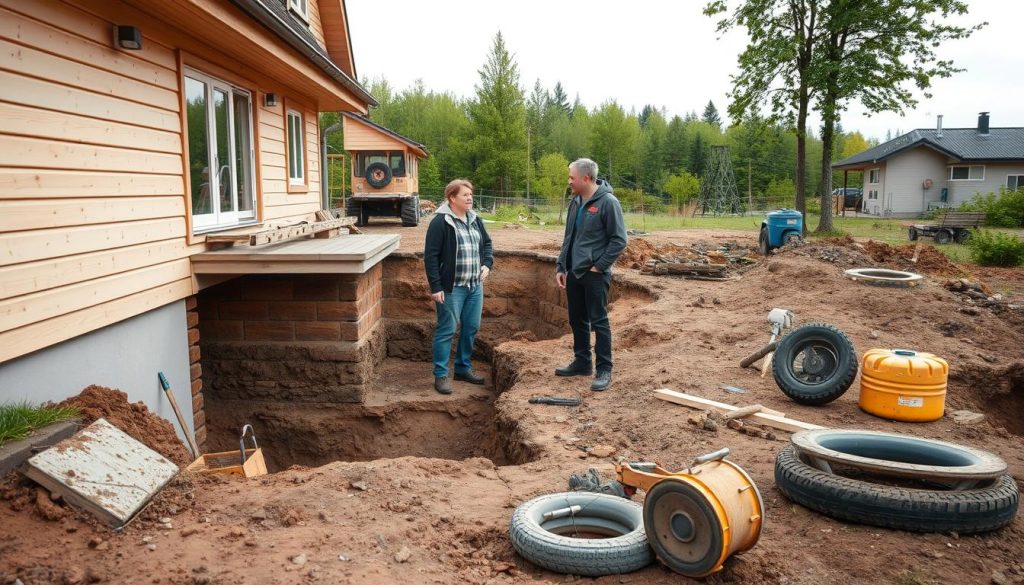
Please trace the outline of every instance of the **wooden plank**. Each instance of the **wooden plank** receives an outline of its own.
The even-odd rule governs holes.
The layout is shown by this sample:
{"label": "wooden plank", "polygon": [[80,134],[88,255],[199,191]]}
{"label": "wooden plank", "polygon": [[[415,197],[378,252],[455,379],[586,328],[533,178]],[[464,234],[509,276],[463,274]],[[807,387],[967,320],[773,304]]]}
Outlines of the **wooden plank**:
{"label": "wooden plank", "polygon": [[181,174],[181,156],[137,150],[51,141],[32,138],[0,135],[0,152],[4,152],[4,163],[11,166],[39,169],[57,169],[131,172],[161,174]]}
{"label": "wooden plank", "polygon": [[183,197],[184,189],[181,175],[160,175],[83,171],[75,170],[50,170],[7,168],[0,167],[0,199],[112,197],[128,197],[174,195]]}
{"label": "wooden plank", "polygon": [[66,142],[73,142],[145,150],[180,155],[182,148],[180,133],[156,130],[111,121],[84,117],[0,102],[0,133],[13,134]]}
{"label": "wooden plank", "polygon": [[61,56],[65,59],[176,92],[178,88],[178,79],[174,70],[166,67],[158,66],[140,59],[131,51],[121,51],[113,48],[111,39],[112,27],[108,29],[108,35],[102,44],[81,37],[55,28],[0,7],[0,37],[22,45],[39,49]]}
{"label": "wooden plank", "polygon": [[58,258],[70,255],[185,237],[185,218],[164,219],[47,230],[34,230],[3,235],[0,239],[0,266],[4,266],[50,258]]}
{"label": "wooden plank", "polygon": [[132,197],[118,198],[39,200],[16,200],[0,201],[0,232],[6,232],[97,224],[184,216],[185,208],[182,196],[136,198]]}
{"label": "wooden plank", "polygon": [[72,284],[186,257],[190,254],[182,238],[95,252],[61,257],[55,259],[26,263],[0,268],[0,300]]}
{"label": "wooden plank", "polygon": [[40,78],[70,86],[108,95],[121,96],[132,101],[152,105],[170,111],[178,111],[178,103],[177,92],[162,88],[83,64],[73,62],[58,56],[0,39],[0,60],[6,70]]}
{"label": "wooden plank", "polygon": [[16,297],[0,302],[0,331],[6,331],[76,311],[182,279],[190,277],[190,261],[186,258],[104,277],[72,285]]}
{"label": "wooden plank", "polygon": [[116,95],[105,95],[82,89],[69,87],[63,84],[28,77],[18,74],[0,70],[0,87],[3,87],[3,97],[4,101],[86,116],[103,120],[116,120],[145,127],[175,132],[180,132],[180,123],[177,111],[173,112],[148,105],[126,100]]}
{"label": "wooden plank", "polygon": [[261,231],[250,235],[249,244],[255,246],[290,240],[349,225],[354,224],[355,218],[343,218],[325,221]]}
{"label": "wooden plank", "polygon": [[400,240],[399,236],[374,234],[324,240],[311,239],[278,243],[261,248],[247,247],[234,247],[200,253],[192,256],[192,261],[195,266],[208,262],[265,262],[269,261],[294,262],[305,262],[356,261],[368,259],[385,250],[390,251],[396,248]]}
{"label": "wooden plank", "polygon": [[[113,23],[103,20],[58,0],[35,0],[29,3],[22,0],[0,0],[0,6],[32,18],[40,22],[85,38],[102,45],[110,45]],[[176,71],[176,59],[172,50],[155,42],[144,42],[142,50],[132,51],[131,56]]]}
{"label": "wooden plank", "polygon": [[[735,406],[664,388],[654,390],[655,398],[696,409],[709,410],[722,413],[726,413],[736,410]],[[804,430],[827,428],[822,426],[775,415],[760,413],[755,413],[749,417],[761,424],[782,430],[793,432]]]}
{"label": "wooden plank", "polygon": [[0,333],[0,363],[61,342],[182,299],[193,294],[192,279],[188,278],[152,289],[48,320],[34,323],[11,331]]}

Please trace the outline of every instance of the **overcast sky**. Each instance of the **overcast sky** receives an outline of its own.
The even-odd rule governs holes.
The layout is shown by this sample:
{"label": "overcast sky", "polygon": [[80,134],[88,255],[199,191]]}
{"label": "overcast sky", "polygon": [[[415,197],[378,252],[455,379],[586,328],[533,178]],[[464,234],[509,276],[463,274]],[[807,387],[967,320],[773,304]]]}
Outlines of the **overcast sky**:
{"label": "overcast sky", "polygon": [[[713,20],[702,14],[703,0],[634,2],[595,0],[586,3],[530,0],[499,4],[466,0],[346,0],[357,71],[360,77],[385,77],[399,91],[421,78],[428,89],[468,97],[474,95],[479,73],[499,29],[518,65],[521,85],[529,94],[537,78],[548,91],[560,80],[571,100],[577,96],[591,109],[613,98],[628,111],[649,104],[666,109],[669,116],[702,111],[710,98],[724,119],[737,56],[746,42],[745,30],[737,30],[717,39]],[[951,78],[933,80],[933,98],[920,100],[917,108],[901,116],[889,113],[867,117],[858,104],[851,104],[841,121],[846,131],[860,130],[866,137],[884,139],[888,132],[934,127],[937,114],[944,114],[944,128],[976,126],[979,111],[990,111],[992,127],[1024,126],[1024,53],[1020,49],[1024,2],[1001,0],[967,0],[972,12],[963,23],[990,22],[969,39],[950,42],[939,49],[939,58],[952,59],[966,71]]]}

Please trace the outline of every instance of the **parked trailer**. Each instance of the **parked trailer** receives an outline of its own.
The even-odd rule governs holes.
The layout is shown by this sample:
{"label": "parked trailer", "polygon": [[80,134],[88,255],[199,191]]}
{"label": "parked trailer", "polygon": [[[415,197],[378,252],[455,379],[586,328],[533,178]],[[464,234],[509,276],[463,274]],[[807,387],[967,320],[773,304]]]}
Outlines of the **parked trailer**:
{"label": "parked trailer", "polygon": [[986,214],[982,212],[947,211],[938,218],[938,223],[932,224],[914,224],[908,228],[908,234],[909,240],[914,241],[921,237],[932,237],[937,244],[945,244],[951,242],[961,243],[971,238],[973,230],[984,224]]}

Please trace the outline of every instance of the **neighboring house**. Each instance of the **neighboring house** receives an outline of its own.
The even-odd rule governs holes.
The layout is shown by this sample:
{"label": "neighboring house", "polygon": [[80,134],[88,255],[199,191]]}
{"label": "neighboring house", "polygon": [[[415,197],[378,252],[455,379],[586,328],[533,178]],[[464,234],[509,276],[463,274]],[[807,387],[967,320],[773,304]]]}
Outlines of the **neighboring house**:
{"label": "neighboring house", "polygon": [[938,207],[956,207],[978,194],[997,193],[1003,188],[1015,189],[1024,186],[1024,128],[990,128],[988,112],[981,112],[977,128],[942,128],[940,115],[937,128],[915,130],[834,164],[833,170],[864,172],[862,211],[879,216],[913,217]]}
{"label": "neighboring house", "polygon": [[118,388],[174,420],[156,382],[156,371],[165,371],[185,408],[201,409],[195,298],[200,289],[235,276],[197,274],[191,257],[208,251],[207,235],[227,229],[285,220],[313,219],[321,204],[318,111],[366,112],[374,100],[357,82],[343,0],[0,0],[0,396],[0,400],[55,400],[75,394],[90,382]]}

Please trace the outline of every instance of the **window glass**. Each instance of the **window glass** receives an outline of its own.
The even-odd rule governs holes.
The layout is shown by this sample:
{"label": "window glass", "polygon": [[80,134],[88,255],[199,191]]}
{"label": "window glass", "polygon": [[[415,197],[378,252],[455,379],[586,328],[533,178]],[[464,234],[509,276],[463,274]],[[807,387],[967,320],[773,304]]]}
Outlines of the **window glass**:
{"label": "window glass", "polygon": [[252,213],[254,206],[253,186],[250,177],[254,177],[252,145],[250,98],[248,94],[235,91],[233,95],[233,115],[234,155],[235,171],[238,177],[236,181],[237,190],[235,194],[238,210]]}
{"label": "window glass", "polygon": [[402,153],[392,153],[390,156],[390,166],[393,176],[405,176],[405,168],[404,157]]}
{"label": "window glass", "polygon": [[205,82],[186,76],[185,83],[185,92],[188,138],[192,214],[206,214],[212,212],[210,185],[207,106],[206,93],[207,86]]}
{"label": "window glass", "polygon": [[1009,175],[1007,178],[1007,189],[1013,190],[1024,187],[1024,175]]}
{"label": "window glass", "polygon": [[300,113],[290,110],[287,115],[288,152],[289,176],[290,183],[295,184],[305,184],[304,163],[303,132],[302,117]]}
{"label": "window glass", "polygon": [[379,151],[371,151],[369,152],[362,152],[358,154],[356,164],[354,168],[354,176],[359,177],[365,176],[366,168],[370,165],[379,162],[386,164],[388,163],[387,153]]}

